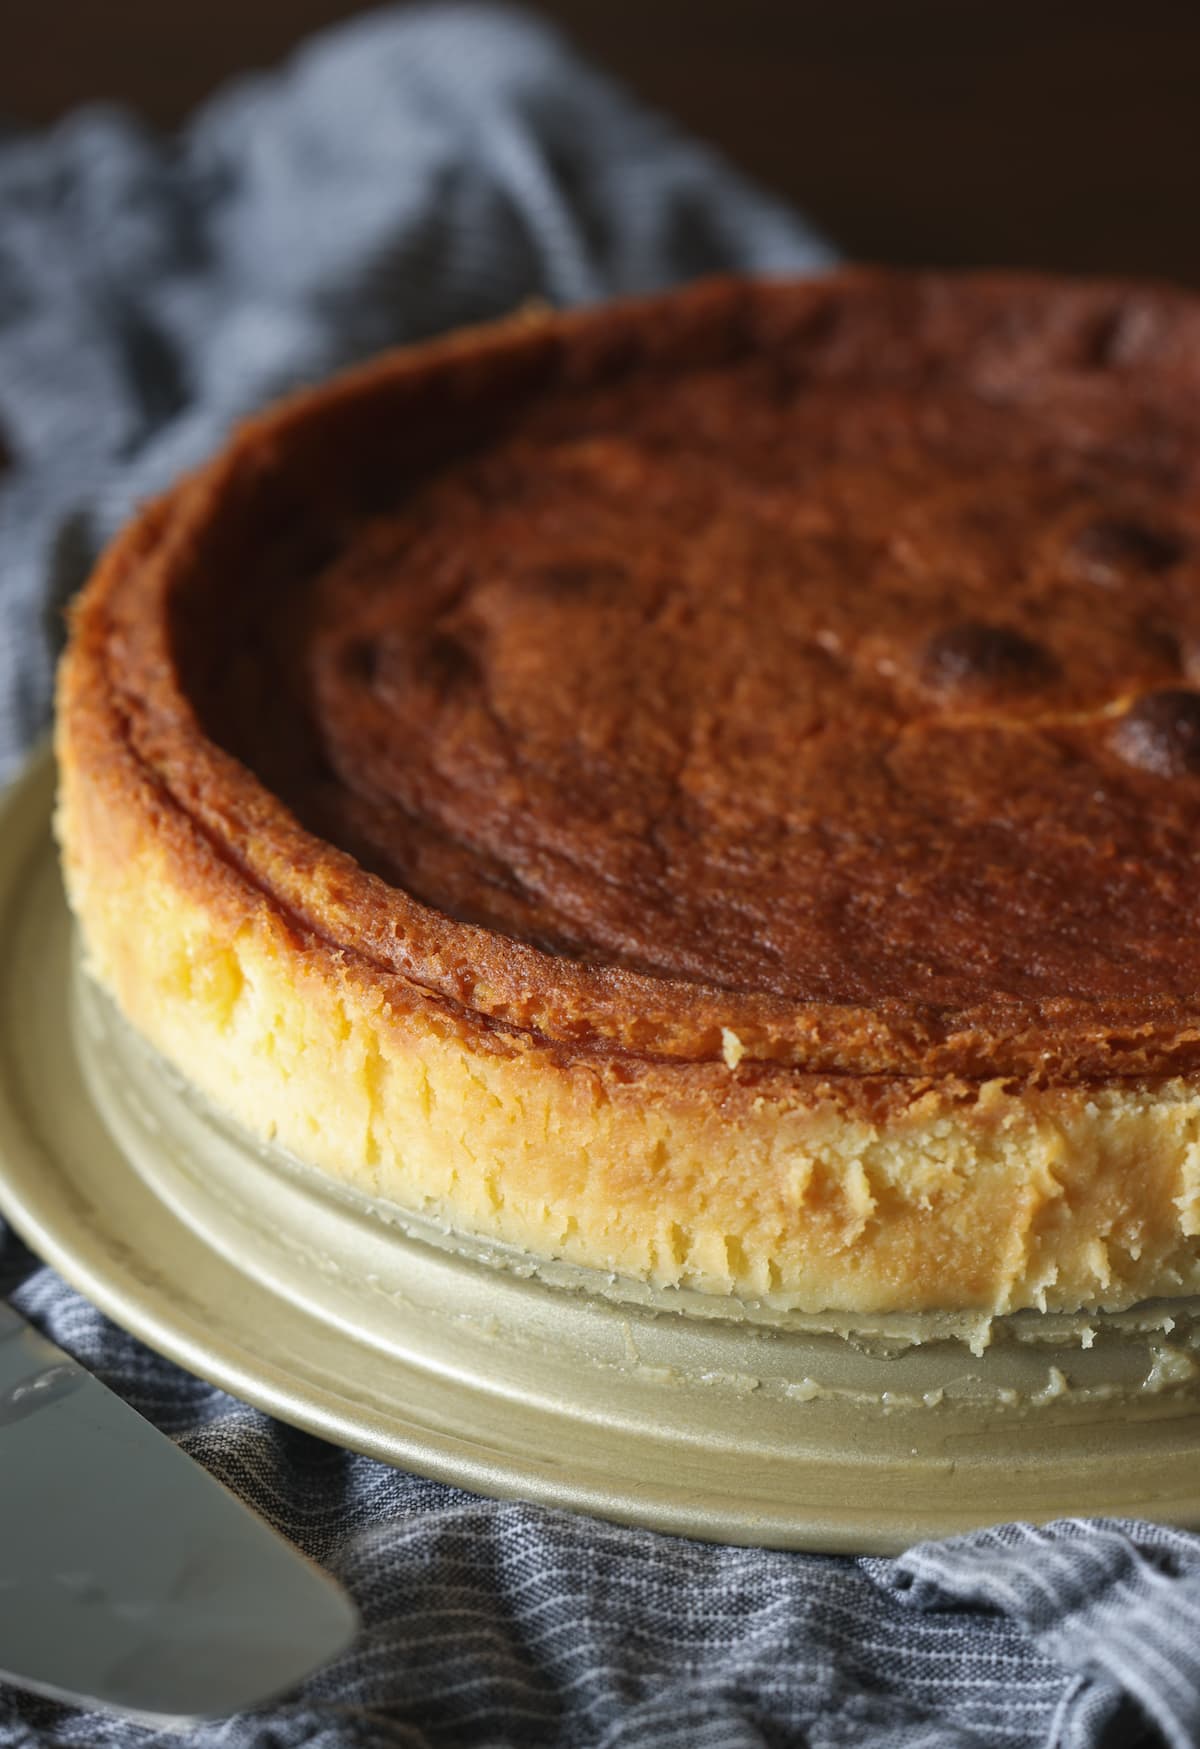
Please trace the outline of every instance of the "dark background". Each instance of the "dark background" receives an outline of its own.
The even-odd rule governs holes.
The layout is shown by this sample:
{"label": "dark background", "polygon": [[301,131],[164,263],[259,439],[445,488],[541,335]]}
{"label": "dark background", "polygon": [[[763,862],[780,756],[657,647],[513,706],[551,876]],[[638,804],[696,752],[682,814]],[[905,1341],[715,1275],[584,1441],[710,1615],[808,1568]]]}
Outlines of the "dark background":
{"label": "dark background", "polygon": [[[547,0],[535,8],[559,21],[583,48],[651,100],[724,147],[743,167],[797,201],[853,256],[903,262],[1030,265],[1164,275],[1200,284],[1200,3],[1196,0]],[[0,0],[0,114],[42,124],[89,97],[121,98],[158,124],[172,124],[231,71],[269,65],[310,30],[362,8],[341,0]]]}

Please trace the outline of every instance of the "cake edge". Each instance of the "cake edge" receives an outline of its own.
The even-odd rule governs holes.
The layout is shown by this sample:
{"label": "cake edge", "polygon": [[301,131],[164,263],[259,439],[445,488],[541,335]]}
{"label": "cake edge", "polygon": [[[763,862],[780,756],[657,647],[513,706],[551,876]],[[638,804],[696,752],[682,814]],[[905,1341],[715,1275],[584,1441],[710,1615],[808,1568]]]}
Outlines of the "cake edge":
{"label": "cake edge", "polygon": [[139,760],[88,691],[96,677],[76,635],[59,671],[57,827],[69,900],[82,931],[89,969],[144,1039],[246,1130],[370,1195],[530,1252],[652,1283],[749,1298],[779,1292],[811,1312],[1122,1309],[1142,1299],[1200,1290],[1200,1089],[1188,1079],[1028,1086],[1002,1080],[839,1078],[781,1067],[742,1081],[733,1047],[722,1065],[643,1062],[495,1030],[416,985],[320,938],[224,861]]}

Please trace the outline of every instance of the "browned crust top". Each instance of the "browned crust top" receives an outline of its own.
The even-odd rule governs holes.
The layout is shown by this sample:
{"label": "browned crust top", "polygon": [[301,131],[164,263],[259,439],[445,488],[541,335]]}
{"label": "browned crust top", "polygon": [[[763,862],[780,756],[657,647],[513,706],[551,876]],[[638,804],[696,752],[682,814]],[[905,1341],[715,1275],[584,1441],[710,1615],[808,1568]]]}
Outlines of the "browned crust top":
{"label": "browned crust top", "polygon": [[387,358],[249,423],[221,457],[148,512],[111,551],[79,604],[63,693],[77,758],[172,836],[207,847],[195,864],[265,896],[310,937],[489,1029],[611,1058],[720,1061],[723,1027],[741,1040],[743,1081],[762,1063],[857,1076],[1071,1079],[1189,1073],[1200,1064],[1200,932],[1196,928],[1200,782],[1200,301],[1166,289],[1000,276],[961,278],[859,272],[796,285],[730,282],[572,317],[539,316]]}

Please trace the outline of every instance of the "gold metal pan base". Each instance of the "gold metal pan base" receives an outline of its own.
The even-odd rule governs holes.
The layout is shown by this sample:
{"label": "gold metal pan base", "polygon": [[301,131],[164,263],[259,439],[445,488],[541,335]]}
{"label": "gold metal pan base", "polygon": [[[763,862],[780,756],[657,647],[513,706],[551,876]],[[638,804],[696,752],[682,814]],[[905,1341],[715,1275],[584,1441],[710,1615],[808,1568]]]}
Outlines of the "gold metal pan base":
{"label": "gold metal pan base", "polygon": [[776,1308],[717,1304],[630,1288],[455,1240],[427,1220],[389,1215],[243,1138],[186,1093],[74,970],[72,939],[49,832],[52,772],[41,757],[0,812],[0,1205],[32,1246],[111,1316],[180,1364],[290,1422],[370,1455],[490,1494],[527,1498],[703,1538],[823,1549],[894,1551],[918,1539],[1007,1518],[1105,1512],[1200,1525],[1200,1319],[1194,1304],[1151,1307],[1085,1324],[1023,1316],[998,1325],[980,1355],[939,1325],[892,1319],[848,1333]]}

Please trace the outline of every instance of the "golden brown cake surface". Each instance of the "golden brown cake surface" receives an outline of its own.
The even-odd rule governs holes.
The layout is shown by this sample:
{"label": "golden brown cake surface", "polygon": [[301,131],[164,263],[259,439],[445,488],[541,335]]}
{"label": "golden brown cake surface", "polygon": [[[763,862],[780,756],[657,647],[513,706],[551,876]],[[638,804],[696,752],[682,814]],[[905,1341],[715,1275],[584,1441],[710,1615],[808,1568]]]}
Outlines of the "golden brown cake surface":
{"label": "golden brown cake surface", "polygon": [[[293,1133],[259,1087],[260,1121],[303,1155],[477,1228],[665,1279],[795,1292],[815,1304],[1014,1304],[1173,1290],[1191,1279],[1192,1076],[1200,1066],[1200,304],[1181,293],[1118,285],[865,273],[790,286],[719,283],[652,303],[535,319],[390,358],[248,425],[224,456],[152,509],[119,543],[84,596],[63,676],[67,873],[101,977],[166,1053],[182,1056],[199,1012],[145,945],[131,943],[114,870],[144,867],[189,919],[179,938],[234,957],[208,1033],[222,1040],[221,1070],[250,1034],[246,941],[269,927],[352,1040],[365,1000],[381,1078],[440,1037],[491,1075],[499,1061],[535,1079],[491,1090],[505,1121],[540,1125],[546,1168],[533,1191],[504,1167],[486,1195],[463,1189],[465,1155],[437,1188],[408,1171],[375,1089],[365,1144]],[[654,1258],[604,1250],[561,1163],[613,1119],[603,1192],[589,1154],[586,1191],[632,1230],[659,1223]],[[1114,1098],[1155,1117],[1118,1145],[1085,1119]],[[1131,1231],[1139,1198],[1157,1195],[1155,1236]]]}

